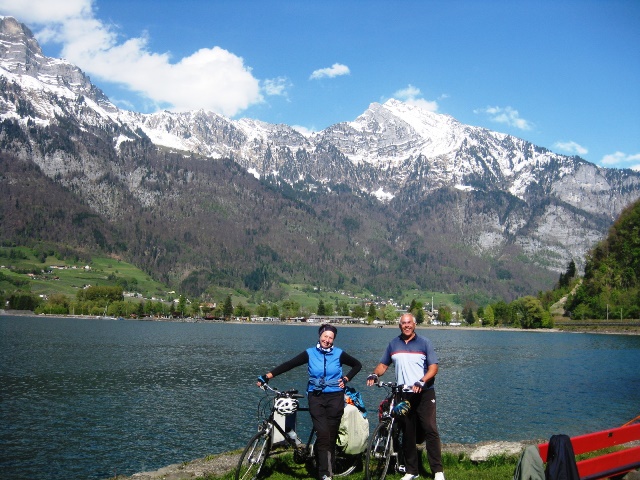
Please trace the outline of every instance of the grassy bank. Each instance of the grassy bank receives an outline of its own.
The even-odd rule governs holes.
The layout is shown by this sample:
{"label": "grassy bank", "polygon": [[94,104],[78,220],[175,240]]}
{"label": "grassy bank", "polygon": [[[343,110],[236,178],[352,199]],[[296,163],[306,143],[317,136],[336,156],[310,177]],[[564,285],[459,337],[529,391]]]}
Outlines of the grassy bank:
{"label": "grassy bank", "polygon": [[[496,455],[485,461],[477,463],[472,462],[466,454],[443,453],[443,461],[444,469],[447,480],[490,480],[503,479],[507,480],[512,478],[518,460],[517,456]],[[265,465],[260,477],[272,480],[298,480],[316,478],[302,465],[295,464],[291,455],[284,455],[277,458],[270,458]],[[222,476],[208,475],[200,478],[207,480],[231,480],[235,477],[232,471]],[[361,467],[359,470],[348,476],[342,478],[349,480],[365,480],[364,472]],[[419,477],[426,479],[433,478],[426,463],[426,458],[423,454],[424,464]],[[391,472],[385,477],[390,480],[398,480],[404,475]]]}

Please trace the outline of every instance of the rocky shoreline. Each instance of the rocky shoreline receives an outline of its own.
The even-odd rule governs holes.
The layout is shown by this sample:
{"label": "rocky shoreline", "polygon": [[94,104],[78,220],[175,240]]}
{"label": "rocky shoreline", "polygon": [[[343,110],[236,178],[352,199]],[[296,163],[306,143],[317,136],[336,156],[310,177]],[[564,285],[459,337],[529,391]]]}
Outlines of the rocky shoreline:
{"label": "rocky shoreline", "polygon": [[[189,462],[185,462],[168,466],[155,471],[137,473],[131,476],[118,476],[108,480],[190,480],[208,475],[221,476],[234,470],[239,459],[240,451],[209,455],[209,456]],[[464,454],[473,462],[482,462],[493,456],[500,455],[519,456],[526,446],[539,444],[548,441],[544,439],[513,442],[503,441],[488,441],[471,444],[450,443],[441,445],[443,452],[459,455]],[[623,479],[627,480],[640,480],[640,469],[627,474]],[[636,441],[628,443],[629,447],[640,445],[640,441]]]}
{"label": "rocky shoreline", "polygon": [[[236,466],[241,452],[231,452],[213,455],[187,462],[171,465],[154,471],[137,473],[131,476],[116,476],[114,480],[187,480],[210,475],[221,476],[233,470]],[[508,455],[519,455],[527,445],[542,443],[546,440],[537,440],[533,441],[507,442],[490,441],[473,444],[443,444],[443,452],[467,455],[473,462],[481,462],[492,456],[503,454]]]}

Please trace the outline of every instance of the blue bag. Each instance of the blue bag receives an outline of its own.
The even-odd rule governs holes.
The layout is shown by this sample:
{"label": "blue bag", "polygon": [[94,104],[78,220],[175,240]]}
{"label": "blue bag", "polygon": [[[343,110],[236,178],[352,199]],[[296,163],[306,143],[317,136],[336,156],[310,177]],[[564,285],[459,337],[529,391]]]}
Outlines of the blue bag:
{"label": "blue bag", "polygon": [[367,411],[362,398],[361,393],[357,391],[352,387],[346,386],[345,389],[345,395],[350,399],[352,404],[362,413],[363,418],[367,418]]}

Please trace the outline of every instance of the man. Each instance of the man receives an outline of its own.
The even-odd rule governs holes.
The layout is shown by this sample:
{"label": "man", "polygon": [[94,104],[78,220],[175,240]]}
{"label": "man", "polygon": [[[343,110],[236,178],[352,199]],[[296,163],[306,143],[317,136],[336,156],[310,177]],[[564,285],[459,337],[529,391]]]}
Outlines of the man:
{"label": "man", "polygon": [[367,380],[368,387],[374,385],[393,361],[396,377],[396,382],[410,387],[413,392],[408,394],[410,409],[403,423],[403,450],[405,458],[406,473],[401,480],[413,480],[419,477],[419,458],[416,446],[416,432],[418,423],[425,433],[426,447],[431,470],[435,475],[434,480],[445,480],[441,458],[441,443],[436,421],[436,404],[434,380],[438,370],[438,360],[434,349],[430,340],[415,333],[416,319],[411,313],[402,314],[399,325],[402,334],[391,340],[379,363]]}

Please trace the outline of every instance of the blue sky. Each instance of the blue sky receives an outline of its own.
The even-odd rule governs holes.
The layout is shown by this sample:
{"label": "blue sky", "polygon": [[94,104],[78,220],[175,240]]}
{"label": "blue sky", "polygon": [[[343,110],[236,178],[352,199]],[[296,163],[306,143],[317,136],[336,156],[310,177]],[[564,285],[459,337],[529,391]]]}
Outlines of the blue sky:
{"label": "blue sky", "polygon": [[204,108],[232,118],[250,117],[272,123],[283,123],[316,131],[336,123],[355,119],[372,103],[398,98],[453,117],[464,123],[508,133],[563,154],[576,155],[603,166],[640,169],[640,0],[494,0],[406,0],[206,0],[0,0],[0,15],[12,15],[32,29],[47,56],[62,57],[79,66],[119,107],[146,113],[164,109],[180,111]]}

